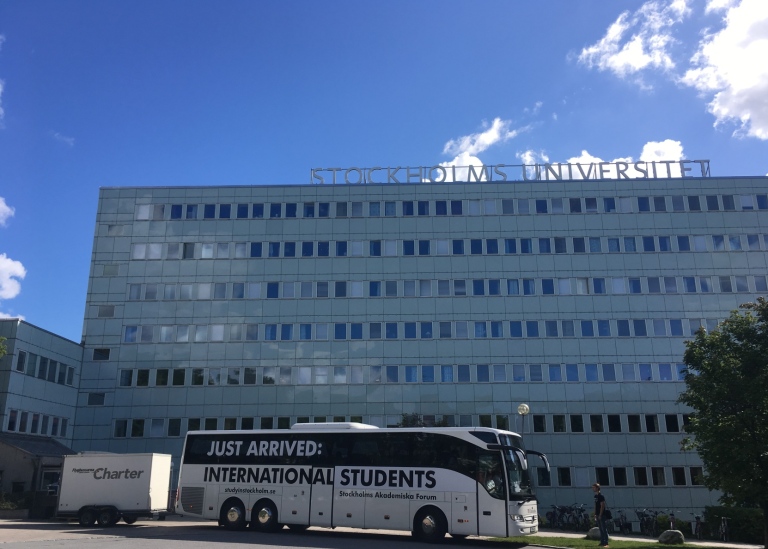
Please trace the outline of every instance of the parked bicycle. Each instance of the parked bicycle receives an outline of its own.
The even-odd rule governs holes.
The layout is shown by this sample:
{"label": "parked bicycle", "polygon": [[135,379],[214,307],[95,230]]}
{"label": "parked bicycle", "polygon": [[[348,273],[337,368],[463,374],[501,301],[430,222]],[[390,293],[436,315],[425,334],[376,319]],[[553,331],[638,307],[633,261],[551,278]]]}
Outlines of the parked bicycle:
{"label": "parked bicycle", "polygon": [[666,511],[669,524],[669,529],[672,530],[678,530],[678,529],[676,525],[675,514],[673,510],[668,510]]}
{"label": "parked bicycle", "polygon": [[728,523],[729,517],[721,516],[721,522],[719,532],[719,536],[722,541],[727,542],[729,541],[729,528]]}
{"label": "parked bicycle", "polygon": [[631,524],[627,519],[626,515],[623,510],[618,510],[617,513],[619,515],[612,520],[613,524],[618,531],[622,534],[628,534],[632,532],[632,528]]}
{"label": "parked bicycle", "polygon": [[646,535],[650,537],[657,537],[659,534],[659,530],[657,518],[660,512],[646,509],[636,511],[638,519],[640,523],[640,531],[641,535]]}
{"label": "parked bicycle", "polygon": [[700,514],[693,514],[694,518],[694,524],[692,524],[692,533],[697,539],[701,540],[703,537],[703,525],[702,518]]}
{"label": "parked bicycle", "polygon": [[546,513],[547,524],[552,528],[557,528],[561,530],[587,530],[591,527],[589,516],[585,508],[585,504],[574,503],[573,505],[567,506],[552,505],[552,510]]}

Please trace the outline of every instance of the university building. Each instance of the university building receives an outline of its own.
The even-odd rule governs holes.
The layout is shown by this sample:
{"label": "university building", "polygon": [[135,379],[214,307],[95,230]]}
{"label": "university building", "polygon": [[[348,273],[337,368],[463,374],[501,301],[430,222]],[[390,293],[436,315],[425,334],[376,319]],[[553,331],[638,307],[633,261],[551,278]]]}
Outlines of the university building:
{"label": "university building", "polygon": [[[73,380],[77,395],[65,442],[76,450],[172,453],[177,464],[186,430],[286,428],[296,422],[360,421],[380,426],[396,425],[404,414],[418,414],[426,424],[491,426],[523,432],[528,447],[547,453],[553,470],[532,469],[543,515],[552,503],[590,502],[592,481],[609,486],[613,508],[675,508],[682,516],[718,499],[701,485],[701,462],[696,454],[681,452],[679,445],[689,410],[675,402],[682,388],[684,342],[701,326],[711,330],[736,307],[768,292],[768,177],[686,177],[682,178],[395,184],[103,188],[100,192],[81,349]],[[18,343],[2,364],[11,380],[39,381],[39,371],[29,365],[31,350]],[[3,431],[33,433],[11,417],[40,412],[38,402],[3,409]],[[527,416],[517,414],[522,402],[531,408]]]}

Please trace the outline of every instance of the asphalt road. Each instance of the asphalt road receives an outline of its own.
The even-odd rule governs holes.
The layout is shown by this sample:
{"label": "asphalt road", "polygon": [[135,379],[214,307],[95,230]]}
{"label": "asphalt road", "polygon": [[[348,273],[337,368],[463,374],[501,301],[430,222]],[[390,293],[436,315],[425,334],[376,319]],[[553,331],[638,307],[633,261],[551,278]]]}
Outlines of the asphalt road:
{"label": "asphalt road", "polygon": [[[363,546],[367,549],[424,549],[430,546],[413,540],[409,533],[339,529],[333,530],[317,528],[298,534],[285,529],[273,534],[258,533],[250,530],[232,532],[219,527],[213,522],[201,522],[181,520],[151,521],[140,521],[131,526],[121,523],[109,528],[84,528],[74,523],[46,521],[35,522],[27,520],[2,520],[0,524],[0,549],[45,549],[49,548],[66,549],[116,548],[165,549],[215,549],[256,547],[270,549],[359,549]],[[498,549],[498,543],[476,538],[457,540],[447,537],[441,547],[494,547]]]}

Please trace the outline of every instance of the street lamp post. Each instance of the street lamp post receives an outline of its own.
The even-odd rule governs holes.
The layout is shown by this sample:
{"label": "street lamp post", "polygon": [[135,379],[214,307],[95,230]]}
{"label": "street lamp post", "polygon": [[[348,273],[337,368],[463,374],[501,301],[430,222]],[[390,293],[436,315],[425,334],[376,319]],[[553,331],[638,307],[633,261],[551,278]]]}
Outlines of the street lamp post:
{"label": "street lamp post", "polygon": [[521,403],[516,410],[521,417],[521,435],[524,434],[525,416],[529,414],[531,408],[525,403]]}

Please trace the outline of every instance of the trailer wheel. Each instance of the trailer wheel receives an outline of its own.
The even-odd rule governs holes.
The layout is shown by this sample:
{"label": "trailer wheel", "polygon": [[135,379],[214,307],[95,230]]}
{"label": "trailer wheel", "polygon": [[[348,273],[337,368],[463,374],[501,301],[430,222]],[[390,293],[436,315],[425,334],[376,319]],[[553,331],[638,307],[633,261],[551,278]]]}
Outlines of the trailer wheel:
{"label": "trailer wheel", "polygon": [[125,523],[130,525],[135,523],[137,521],[137,517],[136,516],[128,515],[123,515],[123,520]]}
{"label": "trailer wheel", "polygon": [[109,527],[115,525],[119,518],[119,517],[116,511],[110,508],[105,508],[98,511],[97,521],[100,526],[105,527]]}
{"label": "trailer wheel", "polygon": [[220,517],[223,525],[230,530],[242,530],[246,525],[245,507],[239,499],[230,499],[225,502],[221,509]]}
{"label": "trailer wheel", "polygon": [[265,499],[259,501],[253,506],[251,524],[254,529],[261,532],[276,532],[280,527],[277,510],[274,504],[271,500]]}
{"label": "trailer wheel", "polygon": [[79,511],[78,518],[79,524],[84,527],[89,527],[93,526],[96,521],[96,516],[95,511],[91,508],[86,508]]}
{"label": "trailer wheel", "polygon": [[414,519],[412,535],[421,541],[431,543],[436,543],[443,539],[447,530],[445,515],[437,507],[426,507],[418,511]]}

